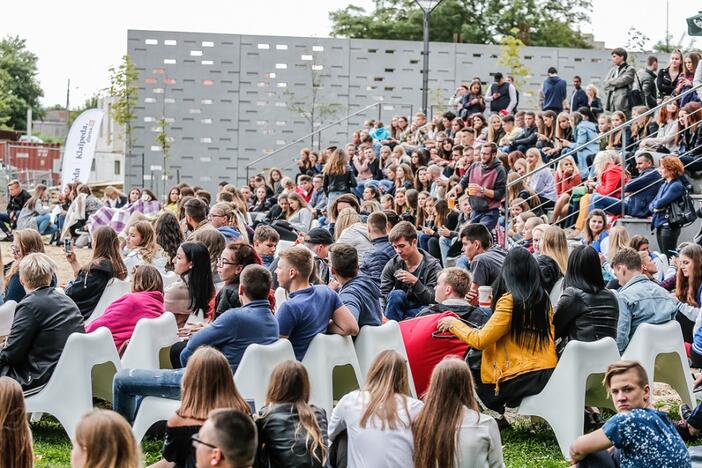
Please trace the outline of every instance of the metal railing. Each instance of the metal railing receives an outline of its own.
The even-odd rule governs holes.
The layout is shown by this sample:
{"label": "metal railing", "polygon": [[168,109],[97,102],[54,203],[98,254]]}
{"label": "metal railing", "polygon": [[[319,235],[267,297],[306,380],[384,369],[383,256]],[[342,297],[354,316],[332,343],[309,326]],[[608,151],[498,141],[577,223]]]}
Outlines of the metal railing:
{"label": "metal railing", "polygon": [[[626,140],[626,128],[637,120],[653,114],[658,110],[679,99],[702,88],[702,83],[696,85],[677,96],[667,99],[654,107],[639,115],[634,117],[602,134],[600,134],[584,143],[572,148],[545,164],[531,171],[529,171],[506,185],[505,202],[505,212],[507,220],[509,210],[509,205],[510,201],[507,195],[510,187],[528,180],[536,173],[546,170],[550,170],[551,166],[556,165],[562,160],[569,156],[577,155],[579,151],[596,142],[598,143],[603,139],[622,130],[622,148],[621,152],[622,156],[622,178],[620,188],[620,200],[622,212],[622,216],[624,216],[624,185],[626,174],[626,162],[631,159],[626,156],[627,143]],[[577,214],[579,209],[558,221],[560,222]],[[586,184],[586,180],[583,180],[578,186]],[[537,207],[532,209],[543,207],[544,203]]]}
{"label": "metal railing", "polygon": [[250,169],[257,164],[278,154],[300,143],[314,135],[318,135],[323,131],[347,121],[351,118],[363,113],[370,109],[377,107],[379,116],[382,110],[383,100],[378,101],[378,102],[371,104],[356,111],[306,134],[299,138],[255,160],[250,162],[245,166],[246,170],[246,180],[248,181],[250,174]]}

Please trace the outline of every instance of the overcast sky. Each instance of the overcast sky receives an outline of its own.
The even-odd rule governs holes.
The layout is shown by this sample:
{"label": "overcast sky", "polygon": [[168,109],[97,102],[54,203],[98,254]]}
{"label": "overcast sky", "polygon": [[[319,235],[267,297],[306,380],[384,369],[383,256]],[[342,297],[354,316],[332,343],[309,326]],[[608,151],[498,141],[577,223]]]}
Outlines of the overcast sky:
{"label": "overcast sky", "polygon": [[[151,0],[124,0],[109,3],[81,0],[60,1],[36,0],[30,5],[15,1],[4,2],[1,35],[18,35],[27,40],[28,46],[39,57],[39,79],[45,92],[44,105],[65,104],[67,79],[71,80],[71,106],[81,104],[87,97],[108,85],[108,67],[117,63],[126,51],[127,29],[142,29],[228,33],[327,37],[330,30],[328,12],[346,6],[351,0],[265,0],[257,2],[241,0],[201,0],[194,2]],[[591,25],[582,25],[583,32],[593,33],[596,40],[604,41],[607,47],[621,46],[626,40],[628,29],[633,25],[651,38],[651,45],[665,36],[666,1],[662,0],[593,0],[594,8]],[[694,1],[670,0],[670,29],[676,43],[686,28],[685,18],[698,12]],[[374,2],[370,0],[354,0],[355,4],[370,9]]]}

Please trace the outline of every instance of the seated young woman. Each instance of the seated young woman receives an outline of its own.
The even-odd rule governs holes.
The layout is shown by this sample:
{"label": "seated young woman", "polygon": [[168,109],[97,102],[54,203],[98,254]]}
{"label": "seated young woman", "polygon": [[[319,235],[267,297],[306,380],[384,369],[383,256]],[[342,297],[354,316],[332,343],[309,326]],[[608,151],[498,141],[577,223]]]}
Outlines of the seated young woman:
{"label": "seated young woman", "polygon": [[268,466],[280,468],[294,468],[298,467],[321,468],[326,466],[328,455],[327,420],[324,410],[309,404],[310,392],[310,383],[306,368],[299,362],[290,360],[279,364],[272,373],[264,407],[259,411],[256,421],[258,432],[258,445],[257,466]]}
{"label": "seated young woman", "polygon": [[209,253],[206,246],[200,242],[184,242],[178,249],[176,256],[173,261],[174,271],[180,278],[165,290],[165,309],[175,314],[179,329],[184,327],[192,314],[203,320],[208,314],[209,302],[215,294],[215,289],[212,277]]}
{"label": "seated young woman", "polygon": [[[21,229],[13,232],[14,238],[11,245],[10,250],[14,260],[10,269],[5,278],[5,301],[13,300],[19,303],[26,295],[25,289],[20,282],[19,268],[20,262],[24,257],[32,253],[44,253],[44,244],[41,236],[36,230],[30,229]],[[57,283],[55,273],[52,278],[51,285],[53,288]]]}
{"label": "seated young woman", "polygon": [[167,421],[165,438],[162,452],[163,460],[153,467],[195,467],[195,449],[190,438],[198,432],[212,410],[223,408],[235,409],[250,415],[252,410],[236,388],[231,369],[227,360],[219,351],[210,347],[201,347],[190,358],[181,382],[181,405]]}
{"label": "seated young woman", "polygon": [[110,410],[94,409],[82,416],[76,428],[71,455],[71,467],[76,468],[109,467],[132,468],[142,468],[142,455],[138,444],[128,423],[118,414]]}
{"label": "seated young woman", "polygon": [[504,464],[500,433],[496,421],[489,415],[481,414],[479,404],[475,396],[474,384],[470,369],[465,361],[455,356],[448,356],[434,368],[428,390],[424,398],[425,406],[412,424],[414,439],[414,468],[452,467],[457,468],[503,468]]}
{"label": "seated young woman", "polygon": [[74,301],[80,310],[84,319],[88,319],[93,312],[101,297],[108,283],[114,278],[124,280],[127,276],[127,269],[121,257],[119,246],[119,240],[115,231],[107,226],[101,226],[92,232],[93,253],[91,261],[81,267],[78,263],[74,250],[67,255],[67,259],[71,266],[76,277],[68,283],[65,289],[65,294]]}
{"label": "seated young woman", "polygon": [[386,350],[378,354],[371,365],[363,390],[354,391],[345,395],[334,409],[329,424],[329,437],[333,442],[346,429],[348,436],[348,466],[389,467],[413,467],[413,438],[411,426],[413,420],[417,417],[423,406],[422,402],[410,396],[408,375],[406,359],[394,350]]}
{"label": "seated young woman", "polygon": [[553,314],[548,293],[543,286],[542,277],[536,259],[525,248],[515,247],[505,257],[502,272],[493,285],[492,315],[483,328],[475,329],[452,317],[447,317],[440,320],[437,326],[438,331],[448,331],[467,343],[473,348],[483,351],[479,371],[474,371],[478,397],[486,407],[501,414],[505,412],[505,406],[515,407],[519,405],[523,397],[539,393],[547,383],[557,363],[554,341]]}
{"label": "seated young woman", "polygon": [[21,468],[32,468],[34,464],[32,441],[32,435],[26,410],[22,387],[9,376],[0,377],[0,462],[4,467]]}
{"label": "seated young woman", "polygon": [[164,313],[163,281],[160,273],[155,267],[147,265],[136,267],[132,281],[132,292],[123,296],[116,300],[107,307],[103,315],[86,326],[86,332],[90,333],[100,327],[107,327],[111,332],[116,346],[118,350],[130,339],[138,321],[142,318],[155,319]]}
{"label": "seated young woman", "polygon": [[136,267],[142,265],[151,265],[158,269],[162,274],[166,273],[165,266],[166,268],[167,258],[162,248],[156,242],[156,236],[155,231],[151,223],[147,221],[139,221],[129,227],[127,238],[127,252],[124,258],[124,262],[127,268],[128,273],[131,274]]}

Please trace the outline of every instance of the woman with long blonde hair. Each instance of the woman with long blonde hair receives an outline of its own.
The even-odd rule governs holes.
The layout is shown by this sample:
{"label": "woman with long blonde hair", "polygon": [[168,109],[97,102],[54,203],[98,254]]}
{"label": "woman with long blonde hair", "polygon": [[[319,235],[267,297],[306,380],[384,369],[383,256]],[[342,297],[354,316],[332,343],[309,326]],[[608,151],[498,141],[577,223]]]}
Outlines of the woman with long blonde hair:
{"label": "woman with long blonde hair", "polygon": [[152,225],[149,221],[140,221],[129,227],[127,239],[127,253],[124,258],[124,262],[128,272],[132,272],[136,267],[144,264],[153,266],[165,275],[167,258],[163,250],[156,242],[156,236],[155,231]]}
{"label": "woman with long blonde hair", "polygon": [[565,233],[560,227],[552,225],[545,230],[541,239],[540,246],[541,255],[547,256],[553,258],[557,263],[562,274],[566,273],[569,254],[567,240]]}
{"label": "woman with long blonde hair", "polygon": [[327,420],[324,410],[309,404],[310,392],[310,383],[306,369],[300,362],[289,360],[277,365],[272,373],[264,407],[260,411],[256,420],[259,447],[258,458],[260,466],[269,466],[279,468],[288,468],[299,467],[320,468],[325,467],[328,457]]}
{"label": "woman with long blonde hair", "polygon": [[71,457],[71,464],[73,468],[142,468],[142,456],[138,444],[128,423],[118,414],[112,411],[100,409],[95,409],[82,416],[76,428]]}
{"label": "woman with long blonde hair", "polygon": [[368,231],[367,224],[362,222],[359,214],[352,208],[345,208],[340,211],[335,223],[334,234],[336,242],[341,243],[346,243],[352,245],[357,251],[359,258],[362,258],[365,253],[372,251],[374,247],[368,236]]}
{"label": "woman with long blonde hair", "polygon": [[0,377],[0,466],[10,468],[31,468],[33,464],[32,434],[28,422],[22,388],[17,382],[9,377]]}
{"label": "woman with long blonde hair", "polygon": [[480,409],[475,393],[473,379],[469,368],[465,361],[455,356],[448,356],[435,367],[432,373],[428,390],[424,398],[425,406],[412,424],[414,439],[414,468],[467,468],[500,467],[504,466],[500,433],[495,419],[488,415],[480,413]]}
{"label": "woman with long blonde hair", "polygon": [[229,362],[221,352],[209,346],[204,346],[197,349],[188,360],[185,370],[170,371],[183,375],[180,384],[181,405],[169,419],[166,426],[166,434],[162,454],[165,460],[174,463],[176,467],[184,467],[195,466],[194,449],[190,442],[192,434],[197,434],[210,411],[221,408],[232,408],[250,415],[251,409],[236,388]]}
{"label": "woman with long blonde hair", "polygon": [[411,425],[423,406],[421,402],[411,397],[409,391],[409,380],[406,359],[394,350],[387,350],[378,354],[371,364],[363,390],[357,390],[345,395],[334,409],[329,424],[329,436],[332,441],[344,430],[348,430],[348,466],[390,467],[413,467],[413,439]]}

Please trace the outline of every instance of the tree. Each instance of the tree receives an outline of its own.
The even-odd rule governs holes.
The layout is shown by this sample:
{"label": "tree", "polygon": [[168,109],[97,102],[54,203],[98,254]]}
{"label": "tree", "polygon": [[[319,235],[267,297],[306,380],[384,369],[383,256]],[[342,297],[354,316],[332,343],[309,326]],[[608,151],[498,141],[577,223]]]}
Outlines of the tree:
{"label": "tree", "polygon": [[[309,68],[311,79],[310,78],[309,94],[302,95],[298,95],[290,91],[286,88],[283,94],[288,109],[304,118],[309,125],[310,134],[327,119],[334,116],[343,109],[343,105],[339,103],[331,103],[325,102],[322,98],[322,91],[324,91],[322,70],[324,66],[315,65],[310,62]],[[310,147],[314,147],[315,141],[315,136],[313,133],[310,138]],[[321,146],[321,138],[317,140],[318,148]]]}
{"label": "tree", "polygon": [[[592,46],[574,26],[588,22],[591,8],[591,0],[445,0],[432,12],[430,40],[441,42],[453,42],[456,37],[467,43],[498,44],[504,35],[516,35],[527,46],[574,47],[587,48]],[[375,10],[368,14],[361,8],[351,4],[343,9],[330,12],[333,36],[373,39],[422,40],[422,10],[411,0],[376,0]],[[510,31],[516,28],[518,32],[514,34]]]}
{"label": "tree", "polygon": [[[97,108],[100,96],[100,92],[95,92],[92,96],[86,99],[82,105],[69,111],[69,119],[68,124],[69,128],[78,116],[83,112],[88,109]],[[57,110],[63,110],[64,106],[59,105]],[[48,109],[51,110],[51,108]]]}
{"label": "tree", "polygon": [[163,167],[162,171],[163,193],[166,194],[166,182],[168,178],[167,166],[167,162],[171,146],[172,138],[168,136],[167,129],[169,122],[165,115],[162,115],[159,121],[159,131],[155,138],[156,141],[161,149],[163,157]]}
{"label": "tree", "polygon": [[130,156],[133,144],[132,131],[132,121],[135,117],[135,109],[138,102],[138,89],[137,84],[139,77],[138,72],[129,55],[125,55],[118,67],[109,67],[110,78],[110,85],[107,91],[109,96],[115,99],[111,107],[111,117],[120,125],[124,128],[125,135],[126,155]]}
{"label": "tree", "polygon": [[521,50],[524,46],[524,42],[516,36],[519,32],[518,28],[513,28],[510,35],[506,35],[502,38],[501,45],[501,53],[498,59],[498,63],[508,69],[510,74],[514,79],[514,87],[521,88],[525,82],[522,80],[528,76],[529,71],[522,61],[521,56]]}
{"label": "tree", "polygon": [[31,107],[35,116],[41,118],[43,113],[38,99],[44,94],[37,79],[37,56],[26,49],[26,41],[16,36],[8,36],[0,41],[0,121],[16,130],[26,130],[27,124],[26,119],[27,109]]}

